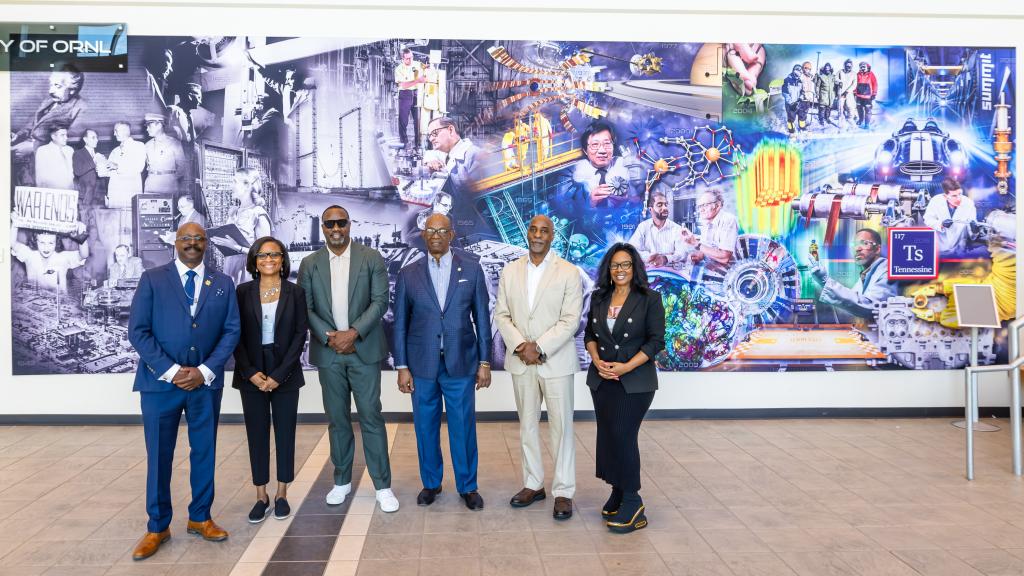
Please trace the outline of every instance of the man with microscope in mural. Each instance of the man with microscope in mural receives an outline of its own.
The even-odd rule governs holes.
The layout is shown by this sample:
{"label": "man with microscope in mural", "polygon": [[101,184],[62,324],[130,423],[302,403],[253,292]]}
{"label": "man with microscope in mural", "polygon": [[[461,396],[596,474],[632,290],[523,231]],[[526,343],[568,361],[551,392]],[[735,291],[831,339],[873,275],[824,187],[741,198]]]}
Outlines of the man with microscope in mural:
{"label": "man with microscope in mural", "polygon": [[881,256],[882,240],[881,235],[875,230],[865,228],[858,231],[855,237],[854,254],[854,261],[862,269],[853,288],[843,285],[829,275],[827,267],[821,264],[816,251],[810,254],[810,271],[814,279],[822,285],[821,302],[837,307],[864,321],[872,321],[875,304],[886,301],[889,297],[898,295],[896,284],[888,282],[887,259]]}
{"label": "man with microscope in mural", "polygon": [[665,192],[659,190],[652,193],[651,204],[651,218],[640,223],[629,240],[629,243],[636,247],[648,267],[676,267],[685,260],[686,256],[690,249],[683,239],[683,227],[669,219],[669,202]]}
{"label": "man with microscope in mural", "polygon": [[689,256],[692,264],[717,264],[727,266],[733,261],[738,235],[738,222],[736,216],[723,210],[724,199],[720,189],[710,189],[701,194],[696,205],[701,223],[701,233],[698,237],[685,228],[680,229],[683,240],[693,248]]}
{"label": "man with microscope in mural", "polygon": [[559,184],[553,204],[561,215],[576,219],[576,228],[589,232],[592,242],[595,238],[603,240],[606,234],[623,231],[623,224],[634,223],[639,220],[642,198],[640,191],[633,185],[626,162],[618,153],[616,136],[611,124],[598,120],[581,133],[580,142],[584,157],[573,166],[568,176]]}
{"label": "man with microscope in mural", "polygon": [[[451,118],[442,116],[432,120],[427,127],[431,150],[424,154],[424,163],[432,179],[438,179],[443,181],[434,197],[430,213],[441,213],[450,217],[459,227],[461,236],[465,237],[473,233],[484,224],[472,209],[472,184],[479,178],[484,159],[483,151],[470,140],[461,136],[459,128]],[[431,214],[419,214],[417,218],[417,229],[423,229],[419,224]]]}

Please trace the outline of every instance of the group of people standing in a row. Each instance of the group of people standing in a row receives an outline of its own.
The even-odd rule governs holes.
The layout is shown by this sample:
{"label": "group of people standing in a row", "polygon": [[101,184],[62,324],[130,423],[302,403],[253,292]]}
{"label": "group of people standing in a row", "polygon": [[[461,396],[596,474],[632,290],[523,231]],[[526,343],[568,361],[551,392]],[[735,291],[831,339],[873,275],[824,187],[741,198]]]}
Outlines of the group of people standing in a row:
{"label": "group of people standing in a row", "polygon": [[[257,501],[248,519],[259,523],[272,513],[281,520],[291,514],[286,492],[294,477],[295,434],[299,392],[304,383],[300,358],[309,334],[309,360],[317,366],[327,418],[335,484],[326,497],[327,505],[341,505],[351,493],[354,447],[350,402],[355,401],[367,468],[382,512],[397,512],[380,397],[381,365],[389,353],[381,321],[389,304],[389,280],[383,257],[372,248],[350,240],[351,220],[344,207],[330,206],[320,220],[327,246],[301,261],[298,284],[289,282],[289,258],[285,244],[269,235],[256,239],[247,252],[245,267],[254,280],[235,287],[231,278],[204,265],[207,235],[199,223],[185,223],[175,232],[176,260],[143,273],[132,306],[128,338],[141,356],[134,389],[140,392],[148,458],[147,495],[148,526],[132,557],[146,559],[170,538],[171,505],[170,482],[179,418],[184,411],[189,429],[192,498],[187,531],[215,542],[229,537],[210,517],[214,486],[216,432],[227,360],[235,357],[233,386],[240,390]],[[428,254],[400,270],[395,290],[393,356],[400,391],[411,394],[422,487],[416,504],[430,506],[442,491],[441,414],[446,411],[456,491],[470,510],[481,510],[485,503],[478,490],[475,391],[490,385],[491,317],[484,272],[473,256],[449,247],[455,235],[447,215],[432,214],[421,232]],[[573,375],[580,369],[574,341],[584,304],[578,269],[550,250],[555,231],[550,218],[536,215],[528,226],[529,254],[509,264],[502,273],[494,319],[508,349],[505,366],[512,376],[521,429],[524,488],[509,500],[512,507],[526,507],[547,497],[539,434],[541,403],[547,404],[554,462],[553,518],[563,520],[572,517],[575,482]],[[660,295],[649,288],[644,262],[632,244],[611,245],[601,262],[585,328],[585,343],[592,362],[587,377],[597,417],[596,474],[612,486],[602,512],[611,531],[630,532],[648,524],[640,490],[639,428],[658,386],[654,357],[664,348],[665,317]],[[269,496],[271,424],[275,434],[277,487],[273,500]]]}
{"label": "group of people standing in a row", "polygon": [[794,65],[791,73],[783,80],[782,91],[785,106],[787,131],[791,134],[808,129],[807,114],[812,107],[816,107],[819,126],[839,125],[830,118],[833,111],[837,111],[837,120],[844,121],[847,126],[852,126],[855,116],[857,126],[865,129],[869,128],[873,103],[878,93],[878,82],[870,64],[865,61],[860,62],[856,71],[853,67],[853,59],[846,59],[841,70],[834,72],[831,63],[826,63],[815,72],[810,60]]}

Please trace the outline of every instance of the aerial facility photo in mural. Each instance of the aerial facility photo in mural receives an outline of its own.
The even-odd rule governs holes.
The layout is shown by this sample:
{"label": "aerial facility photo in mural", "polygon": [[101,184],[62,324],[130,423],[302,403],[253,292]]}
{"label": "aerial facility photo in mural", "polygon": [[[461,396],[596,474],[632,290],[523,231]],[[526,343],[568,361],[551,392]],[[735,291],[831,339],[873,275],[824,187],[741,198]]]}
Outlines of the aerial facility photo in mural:
{"label": "aerial facility photo in mural", "polygon": [[[731,371],[957,369],[970,362],[969,331],[957,326],[953,283],[994,284],[1001,321],[1015,317],[1015,51],[1010,48],[362,38],[132,36],[125,73],[82,72],[69,65],[51,72],[16,72],[11,84],[12,332],[14,375],[134,372],[137,357],[127,340],[128,311],[142,271],[172,260],[176,228],[191,221],[205,226],[210,241],[206,264],[244,282],[246,253],[256,238],[271,234],[286,243],[294,275],[301,260],[324,246],[320,216],[327,206],[342,205],[352,218],[351,238],[382,253],[393,284],[401,267],[425,256],[421,231],[429,214],[445,213],[453,224],[456,247],[478,258],[487,275],[492,305],[503,266],[527,253],[526,227],[533,215],[548,215],[555,224],[554,251],[577,267],[587,295],[606,247],[621,240],[635,245],[646,262],[651,286],[662,295],[667,316],[666,350],[656,358],[660,369]],[[1006,330],[983,329],[978,362],[1006,360]],[[505,347],[495,329],[494,365],[501,368]],[[586,363],[582,325],[576,337],[579,358]],[[915,251],[933,246],[918,266]]]}

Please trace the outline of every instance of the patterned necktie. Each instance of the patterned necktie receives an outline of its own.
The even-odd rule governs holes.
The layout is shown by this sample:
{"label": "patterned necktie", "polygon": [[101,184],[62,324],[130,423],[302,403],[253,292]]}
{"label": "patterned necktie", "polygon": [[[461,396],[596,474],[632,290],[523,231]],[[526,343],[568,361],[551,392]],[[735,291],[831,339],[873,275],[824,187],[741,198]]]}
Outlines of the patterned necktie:
{"label": "patterned necktie", "polygon": [[184,289],[189,305],[193,305],[195,301],[195,279],[197,274],[193,269],[186,272],[187,279],[184,286]]}

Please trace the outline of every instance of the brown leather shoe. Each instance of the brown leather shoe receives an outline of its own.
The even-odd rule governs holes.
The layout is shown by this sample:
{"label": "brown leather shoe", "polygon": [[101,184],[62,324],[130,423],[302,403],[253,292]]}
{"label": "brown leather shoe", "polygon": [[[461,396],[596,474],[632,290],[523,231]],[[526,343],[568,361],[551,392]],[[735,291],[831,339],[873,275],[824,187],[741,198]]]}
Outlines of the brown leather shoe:
{"label": "brown leather shoe", "polygon": [[147,532],[141,539],[136,546],[133,552],[133,560],[137,561],[146,559],[156,553],[161,545],[169,540],[171,536],[169,529],[157,533]]}
{"label": "brown leather shoe", "polygon": [[564,497],[556,497],[553,510],[553,517],[557,520],[566,520],[571,518],[573,513],[572,504],[572,499]]}
{"label": "brown leather shoe", "polygon": [[525,487],[510,499],[510,505],[517,508],[526,507],[537,501],[544,500],[546,496],[543,486],[540,490],[532,490]]}
{"label": "brown leather shoe", "polygon": [[187,532],[191,534],[200,535],[204,540],[217,542],[225,540],[229,537],[228,533],[220,527],[211,519],[203,522],[195,522],[190,520],[187,525]]}

